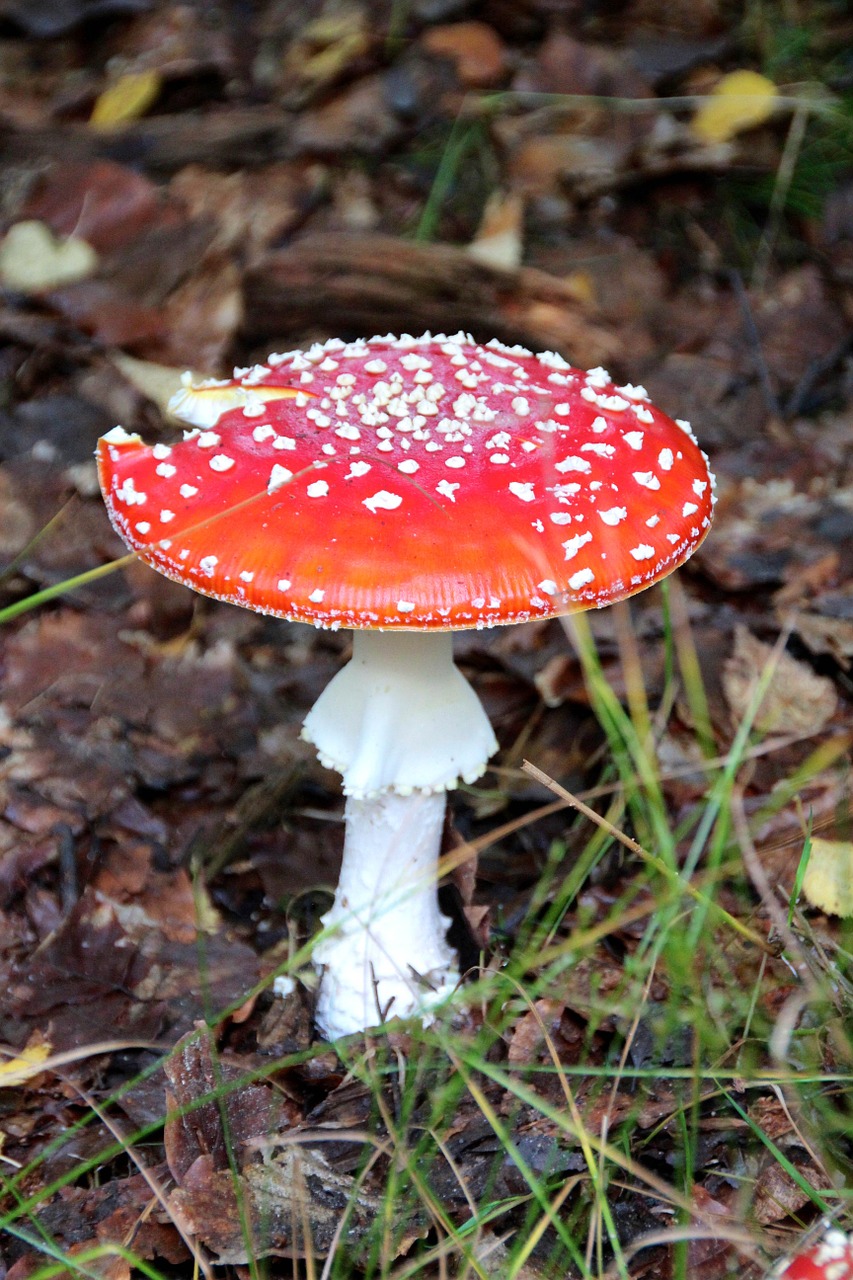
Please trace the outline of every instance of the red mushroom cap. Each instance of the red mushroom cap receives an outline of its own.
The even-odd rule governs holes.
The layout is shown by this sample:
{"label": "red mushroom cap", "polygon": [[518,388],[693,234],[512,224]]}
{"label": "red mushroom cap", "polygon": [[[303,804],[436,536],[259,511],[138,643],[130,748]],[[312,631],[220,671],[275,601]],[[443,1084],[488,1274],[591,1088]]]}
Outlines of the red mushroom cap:
{"label": "red mushroom cap", "polygon": [[794,1258],[774,1274],[781,1280],[853,1280],[853,1242],[840,1230],[829,1230],[820,1242]]}
{"label": "red mushroom cap", "polygon": [[609,604],[660,580],[696,550],[711,522],[713,479],[686,422],[675,422],[650,404],[642,387],[616,387],[603,370],[575,370],[561,358],[456,335],[326,343],[270,358],[267,366],[237,372],[232,382],[203,384],[176,396],[175,412],[198,425],[179,444],[150,446],[116,428],[99,442],[99,473],[110,517],[125,541],[151,566],[205,594],[282,617],[326,626],[410,630],[468,628],[518,622]]}

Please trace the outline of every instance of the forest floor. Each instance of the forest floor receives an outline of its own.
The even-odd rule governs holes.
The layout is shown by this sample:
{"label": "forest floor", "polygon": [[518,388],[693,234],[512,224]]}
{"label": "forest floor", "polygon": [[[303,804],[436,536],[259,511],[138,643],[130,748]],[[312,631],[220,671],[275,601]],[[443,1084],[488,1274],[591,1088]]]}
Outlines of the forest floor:
{"label": "forest floor", "polygon": [[[0,1270],[3,1278],[329,1275],[757,1279],[828,1219],[848,1228],[853,1218],[853,847],[853,24],[846,4],[542,0],[271,0],[245,5],[118,0],[0,1],[0,1011]],[[556,350],[581,368],[602,365],[693,426],[717,473],[720,500],[710,537],[670,586],[583,618],[458,635],[457,658],[488,710],[502,748],[483,780],[452,795],[451,874],[441,892],[470,981],[433,1027],[395,1023],[332,1048],[314,1033],[310,942],[337,876],[342,832],[340,784],[299,737],[300,721],[347,654],[348,638],[204,600],[124,556],[98,494],[94,442],[117,423],[151,441],[175,435],[163,408],[183,369],[217,375],[313,340],[429,329]]]}

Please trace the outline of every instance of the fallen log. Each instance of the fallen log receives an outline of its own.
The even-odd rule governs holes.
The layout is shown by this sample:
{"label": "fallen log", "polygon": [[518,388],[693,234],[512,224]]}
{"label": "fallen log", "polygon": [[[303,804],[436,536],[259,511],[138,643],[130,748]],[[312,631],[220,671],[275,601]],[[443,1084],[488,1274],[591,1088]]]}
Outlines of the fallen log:
{"label": "fallen log", "polygon": [[245,282],[245,336],[251,341],[302,336],[308,331],[354,337],[387,332],[470,332],[477,341],[494,338],[539,350],[556,349],[572,361],[585,367],[617,362],[622,348],[618,337],[596,321],[594,309],[576,276],[558,277],[530,267],[504,271],[475,261],[464,247],[411,241],[387,235],[322,232],[303,235],[285,248],[269,252],[248,267]]}

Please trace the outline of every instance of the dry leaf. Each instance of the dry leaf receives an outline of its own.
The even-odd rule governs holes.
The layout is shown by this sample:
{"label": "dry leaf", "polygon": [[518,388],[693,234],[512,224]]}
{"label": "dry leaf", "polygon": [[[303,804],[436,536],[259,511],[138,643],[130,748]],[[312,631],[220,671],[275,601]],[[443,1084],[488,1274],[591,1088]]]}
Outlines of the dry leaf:
{"label": "dry leaf", "polygon": [[160,73],[152,68],[144,71],[129,73],[121,77],[102,92],[95,102],[90,119],[91,128],[101,131],[106,131],[143,117],[159,95],[162,85]]}
{"label": "dry leaf", "polygon": [[[832,681],[813,672],[809,666],[783,651],[779,656],[771,681],[755,717],[755,728],[763,733],[790,734],[806,737],[818,733],[824,728],[836,709],[837,695]],[[738,626],[735,633],[733,654],[725,661],[722,677],[723,689],[735,723],[739,723],[746,713],[756,686],[766,666],[773,658],[773,648],[754,637],[745,627]]]}
{"label": "dry leaf", "polygon": [[[138,359],[117,350],[111,357],[113,363],[134,387],[159,407],[165,415],[168,411],[169,401],[182,389],[185,369]],[[193,373],[194,379],[200,379],[203,375]]]}
{"label": "dry leaf", "polygon": [[813,837],[811,844],[810,855],[802,886],[803,893],[810,904],[828,914],[844,917],[853,917],[853,843]]}
{"label": "dry leaf", "polygon": [[129,166],[104,159],[70,158],[50,164],[38,178],[20,213],[20,219],[28,218],[46,223],[56,236],[73,236],[85,240],[98,254],[109,254],[133,245],[140,237],[155,234],[157,227],[171,225],[179,216],[174,205],[164,201],[157,185],[149,178]]}
{"label": "dry leaf", "polygon": [[0,1059],[0,1088],[16,1087],[41,1073],[43,1064],[50,1054],[53,1046],[36,1030],[30,1037],[25,1047],[18,1056],[7,1059]]}
{"label": "dry leaf", "polygon": [[92,274],[98,267],[98,256],[93,248],[85,241],[76,237],[58,240],[44,223],[32,219],[15,223],[0,243],[0,280],[5,287],[25,293],[35,293],[76,282]]}
{"label": "dry leaf", "polygon": [[815,654],[830,654],[845,671],[849,671],[853,657],[853,619],[831,616],[824,613],[802,612],[797,615],[794,625],[795,631],[806,646]]}
{"label": "dry leaf", "polygon": [[703,104],[698,108],[691,123],[692,132],[705,143],[727,142],[739,133],[764,123],[774,112],[778,90],[773,82],[756,72],[748,70],[737,70],[723,77]]}
{"label": "dry leaf", "polygon": [[172,292],[162,310],[169,337],[163,351],[169,364],[184,361],[214,370],[226,363],[225,355],[243,319],[242,273],[239,267],[227,253],[212,253]]}
{"label": "dry leaf", "polygon": [[468,248],[468,254],[474,260],[492,268],[510,271],[518,270],[522,262],[523,244],[524,200],[518,193],[505,193],[497,191],[489,197],[475,238]]}
{"label": "dry leaf", "polygon": [[284,60],[285,77],[288,82],[296,82],[311,88],[331,84],[369,51],[371,39],[365,15],[357,9],[344,7],[336,12],[324,13],[303,26],[299,36],[289,49]]}
{"label": "dry leaf", "polygon": [[462,21],[436,26],[427,30],[421,38],[422,47],[430,53],[449,58],[454,63],[460,82],[467,88],[489,88],[499,84],[505,73],[507,62],[507,52],[501,40],[491,25],[478,21]]}
{"label": "dry leaf", "polygon": [[[778,1222],[797,1212],[809,1202],[810,1196],[776,1159],[767,1162],[758,1177],[755,1185],[752,1209],[756,1221],[764,1225]],[[804,1181],[819,1190],[824,1190],[819,1172],[811,1163],[793,1164]]]}

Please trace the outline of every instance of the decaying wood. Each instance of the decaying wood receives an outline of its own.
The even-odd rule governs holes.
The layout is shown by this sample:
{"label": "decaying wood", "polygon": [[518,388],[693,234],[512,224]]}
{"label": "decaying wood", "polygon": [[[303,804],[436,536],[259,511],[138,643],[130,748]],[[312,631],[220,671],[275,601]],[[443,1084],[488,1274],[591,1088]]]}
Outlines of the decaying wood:
{"label": "decaying wood", "polygon": [[325,232],[303,236],[284,249],[271,252],[249,269],[246,281],[246,329],[252,339],[303,334],[314,327],[358,337],[389,331],[413,333],[464,330],[481,340],[495,337],[539,350],[556,349],[584,368],[620,360],[620,339],[595,321],[588,303],[580,301],[575,283],[535,269],[499,270],[474,261],[465,249],[445,244],[424,244],[381,234],[349,235]]}

